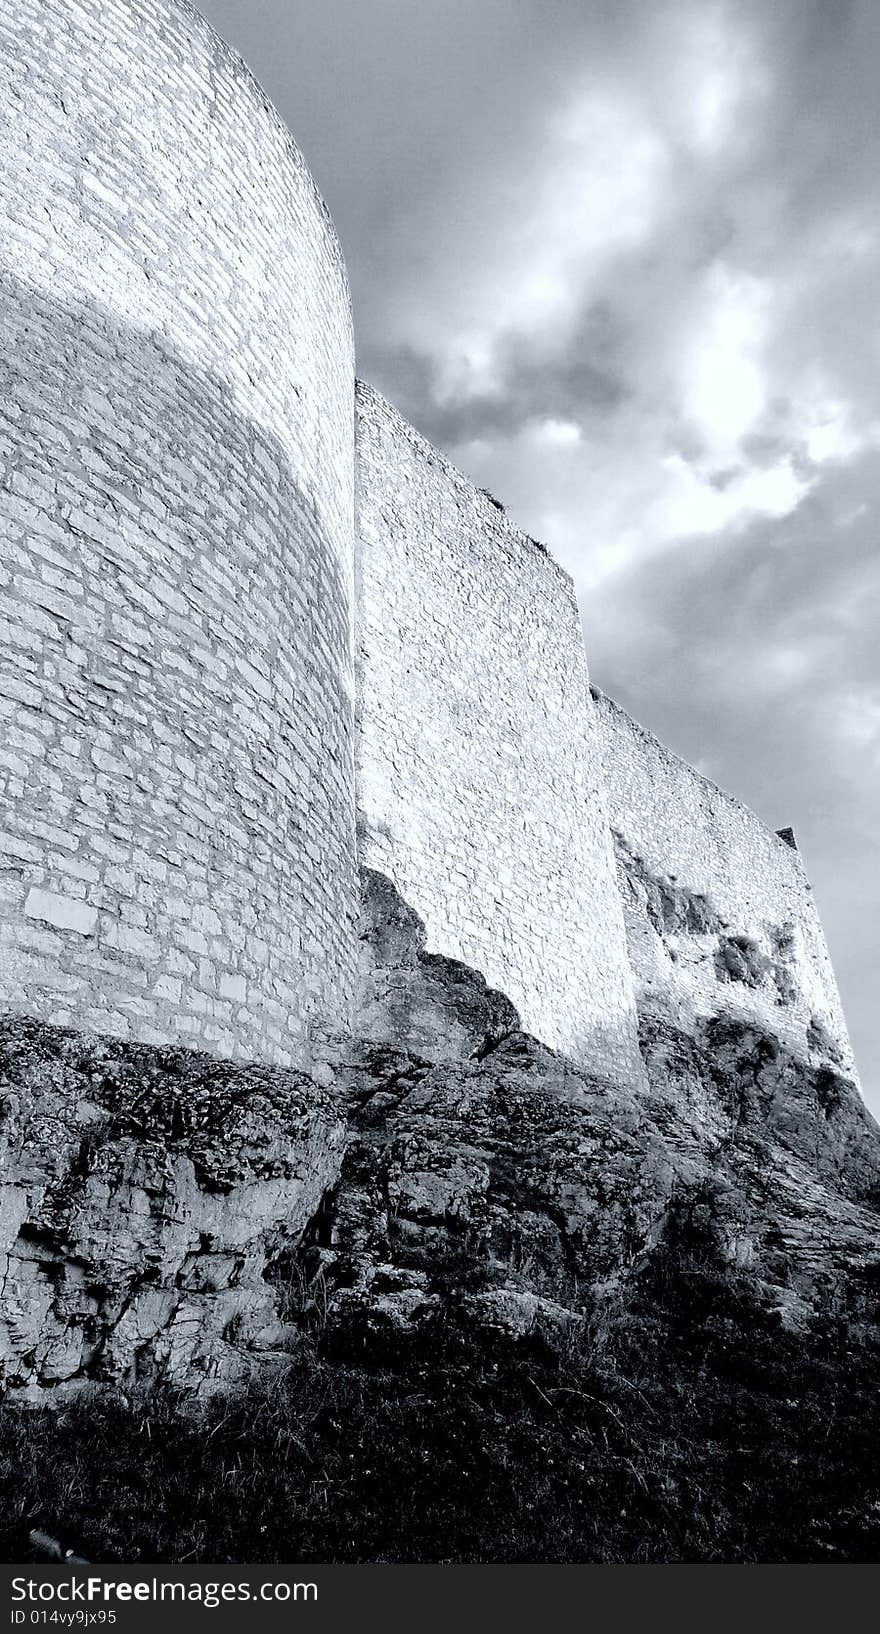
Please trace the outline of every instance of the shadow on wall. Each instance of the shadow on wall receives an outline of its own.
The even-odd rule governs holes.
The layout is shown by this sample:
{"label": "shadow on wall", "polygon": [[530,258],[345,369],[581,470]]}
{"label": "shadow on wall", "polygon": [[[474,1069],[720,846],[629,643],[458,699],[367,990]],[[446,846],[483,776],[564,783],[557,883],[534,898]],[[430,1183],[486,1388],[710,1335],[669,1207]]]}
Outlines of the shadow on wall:
{"label": "shadow on wall", "polygon": [[133,331],[90,301],[63,305],[5,276],[0,281],[3,324],[0,514],[4,744],[0,768],[0,923],[5,947],[0,969],[0,1002],[43,1017],[153,1042],[178,1039],[226,1054],[283,1062],[298,1058],[310,1022],[344,1022],[353,993],[356,898],[350,590],[312,498],[298,483],[287,449],[236,409],[229,382],[190,363],[161,336]]}

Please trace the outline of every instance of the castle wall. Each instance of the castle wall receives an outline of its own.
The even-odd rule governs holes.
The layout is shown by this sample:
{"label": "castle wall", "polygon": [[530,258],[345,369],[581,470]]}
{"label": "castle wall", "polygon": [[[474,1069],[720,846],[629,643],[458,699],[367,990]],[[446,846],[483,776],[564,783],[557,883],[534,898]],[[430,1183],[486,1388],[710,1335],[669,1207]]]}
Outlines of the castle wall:
{"label": "castle wall", "polygon": [[571,581],[540,546],[513,527],[492,499],[475,489],[372,390],[358,387],[358,510],[361,560],[361,661],[359,772],[363,862],[389,878],[426,924],[429,950],[465,961],[514,1002],[528,1031],[606,1074],[638,1075],[632,987],[603,799],[599,750],[594,734],[585,656]]}
{"label": "castle wall", "polygon": [[610,823],[614,836],[629,945],[640,1011],[655,1013],[688,1030],[698,1017],[726,1015],[761,1024],[800,1056],[855,1071],[845,1021],[813,893],[797,851],[761,822],[753,812],[682,761],[608,698],[597,692],[593,698],[603,751]]}
{"label": "castle wall", "polygon": [[347,283],[335,237],[298,151],[247,70],[189,5],[173,0],[0,0],[0,314],[0,721],[0,1006],[150,1042],[178,1039],[220,1052],[284,1062],[304,1057],[310,1027],[344,1022],[353,989],[355,887],[353,708],[353,356]]}

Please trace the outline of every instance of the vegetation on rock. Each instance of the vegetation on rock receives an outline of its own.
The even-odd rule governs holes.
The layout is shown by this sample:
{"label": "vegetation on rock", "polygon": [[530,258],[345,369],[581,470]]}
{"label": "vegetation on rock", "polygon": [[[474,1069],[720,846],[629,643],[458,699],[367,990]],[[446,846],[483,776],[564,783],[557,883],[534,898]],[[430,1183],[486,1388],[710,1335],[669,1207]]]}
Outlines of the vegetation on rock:
{"label": "vegetation on rock", "polygon": [[880,1557],[880,1446],[874,1402],[880,1346],[880,1135],[852,1083],[805,1040],[800,1055],[755,1023],[727,1014],[694,1019],[684,1031],[654,1012],[642,1015],[643,1086],[596,1078],[522,1033],[508,1003],[462,966],[424,954],[419,924],[378,880],[364,937],[363,986],[372,1035],[338,1042],[332,1082],[319,1086],[297,1073],[226,1065],[191,1052],[152,1050],[12,1021],[0,1036],[5,1256],[0,1346],[9,1396],[0,1418],[5,1558],[28,1559],[32,1532],[96,1561],[869,1561]]}

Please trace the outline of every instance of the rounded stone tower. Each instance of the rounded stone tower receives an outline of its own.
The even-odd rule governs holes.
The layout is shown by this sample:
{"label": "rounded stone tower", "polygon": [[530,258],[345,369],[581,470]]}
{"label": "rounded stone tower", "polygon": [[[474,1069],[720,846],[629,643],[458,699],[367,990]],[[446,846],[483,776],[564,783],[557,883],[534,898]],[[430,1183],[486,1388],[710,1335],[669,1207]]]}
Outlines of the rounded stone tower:
{"label": "rounded stone tower", "polygon": [[353,983],[355,886],[353,711],[353,353],[347,281],[334,231],[303,162],[278,116],[240,60],[184,0],[0,0],[0,312],[0,1008],[147,1042],[180,1040],[224,1054],[284,1063],[305,1060],[312,1031],[345,1024]]}

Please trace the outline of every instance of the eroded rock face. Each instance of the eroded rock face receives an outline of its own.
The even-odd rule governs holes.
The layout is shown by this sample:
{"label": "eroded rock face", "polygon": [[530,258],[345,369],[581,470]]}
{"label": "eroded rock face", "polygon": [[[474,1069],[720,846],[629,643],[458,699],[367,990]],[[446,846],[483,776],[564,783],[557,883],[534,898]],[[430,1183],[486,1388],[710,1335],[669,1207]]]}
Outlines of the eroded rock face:
{"label": "eroded rock face", "polygon": [[[407,1328],[431,1318],[450,1296],[466,1300],[469,1318],[516,1334],[600,1318],[654,1253],[691,1218],[719,1263],[753,1278],[756,1297],[796,1327],[880,1261],[880,1134],[852,1082],[838,1069],[820,1037],[798,1053],[761,1023],[735,1015],[668,1017],[647,991],[639,1034],[647,1081],[642,1091],[595,1078],[521,1033],[493,996],[437,960],[424,969],[420,925],[384,877],[373,875],[365,895],[365,974],[360,1041],[341,1054],[336,1069],[351,1134],[339,1182],[325,1199],[296,1256],[300,1283],[331,1327]],[[732,965],[729,980],[744,981],[734,955],[759,985],[784,986],[786,946],[773,944],[774,959],[732,941],[706,899],[641,872],[644,914],[654,936],[698,940]]]}
{"label": "eroded rock face", "polygon": [[691,1034],[697,1042],[711,1018],[736,1020],[783,1042],[789,1054],[807,1066],[823,1065],[832,1070],[845,1069],[844,1051],[812,1004],[825,1000],[815,989],[810,964],[799,945],[801,933],[793,920],[778,925],[765,919],[748,925],[729,923],[708,895],[692,890],[674,877],[654,871],[623,834],[612,831],[639,1017]]}
{"label": "eroded rock face", "polygon": [[[463,1322],[517,1341],[540,1331],[552,1344],[615,1317],[675,1243],[694,1242],[716,1276],[746,1279],[751,1301],[795,1331],[829,1312],[855,1322],[876,1322],[880,1266],[880,1134],[850,1080],[819,1050],[811,1061],[749,1017],[690,1015],[684,1027],[647,1005],[640,1021],[645,1083],[636,1089],[592,1076],[518,1030],[514,1009],[473,971],[424,954],[420,923],[381,876],[371,877],[366,895],[360,1036],[337,1045],[325,1086],[290,1071],[238,1067],[189,1052],[127,1046],[19,1021],[0,1026],[3,1296],[0,1344],[7,1384],[34,1399],[60,1398],[87,1383],[166,1378],[189,1389],[236,1385],[259,1369],[281,1366],[314,1329],[350,1357],[362,1342],[394,1344],[453,1307]],[[682,895],[659,893],[655,918],[703,925],[704,910]]]}
{"label": "eroded rock face", "polygon": [[333,1097],[300,1074],[280,1069],[245,1069],[185,1050],[157,1050],[86,1038],[35,1023],[6,1020],[0,1027],[0,1268],[0,1353],[6,1385],[39,1399],[44,1390],[69,1392],[85,1383],[161,1375],[188,1388],[245,1378],[254,1368],[282,1355],[294,1337],[279,1320],[274,1291],[263,1278],[267,1261],[300,1236],[338,1170],[345,1132]]}
{"label": "eroded rock face", "polygon": [[651,1085],[650,1114],[686,1168],[675,1198],[675,1210],[700,1209],[702,1233],[723,1266],[748,1269],[756,1296],[793,1326],[854,1301],[853,1311],[874,1321],[880,1314],[872,1294],[864,1306],[861,1295],[880,1271],[880,1133],[852,1082],[826,1065],[809,1067],[767,1031],[728,1017],[701,1022],[695,1034],[678,1032],[647,1016],[642,1023],[642,1048]]}
{"label": "eroded rock face", "polygon": [[589,1306],[598,1288],[608,1293],[651,1239],[675,1182],[675,1164],[665,1140],[644,1122],[636,1097],[626,1092],[614,1097],[603,1084],[519,1032],[476,1061],[426,1062],[403,1052],[363,1045],[339,1068],[349,1108],[351,1136],[339,1186],[326,1203],[312,1236],[311,1274],[328,1290],[331,1321],[408,1325],[431,1312],[449,1294],[466,1295],[474,1320],[517,1331],[569,1321]]}
{"label": "eroded rock face", "polygon": [[425,952],[426,933],[420,917],[404,902],[387,876],[366,868],[362,872],[362,897],[357,1031],[360,1036],[403,1047],[435,1061],[478,1055],[520,1027],[520,1019],[512,1003],[501,993],[489,988],[482,974],[455,960]]}
{"label": "eroded rock face", "polygon": [[661,1031],[651,1021],[642,1036],[651,1089],[642,1097],[591,1078],[522,1033],[511,1035],[478,1061],[431,1063],[400,1051],[361,1045],[339,1069],[348,1100],[351,1137],[340,1180],[304,1241],[298,1258],[332,1328],[395,1329],[429,1319],[450,1296],[463,1301],[472,1320],[516,1335],[599,1319],[627,1298],[627,1285],[685,1217],[696,1223],[716,1262],[752,1277],[756,1298],[795,1327],[880,1269],[880,1135],[851,1084],[792,1060],[773,1039],[745,1026],[708,1027],[699,1043],[689,1034]]}

